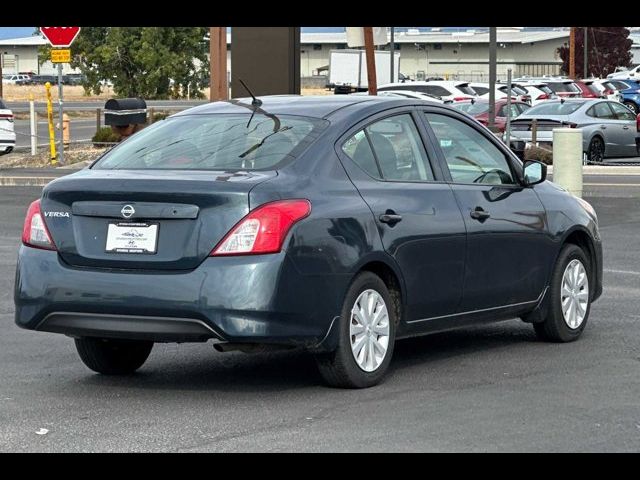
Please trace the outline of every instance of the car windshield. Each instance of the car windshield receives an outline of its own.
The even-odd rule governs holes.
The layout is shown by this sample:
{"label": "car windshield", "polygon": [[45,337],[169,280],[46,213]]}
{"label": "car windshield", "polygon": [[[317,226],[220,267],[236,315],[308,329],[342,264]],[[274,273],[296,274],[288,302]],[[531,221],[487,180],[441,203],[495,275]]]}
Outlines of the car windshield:
{"label": "car windshield", "polygon": [[573,113],[585,104],[585,102],[581,102],[545,102],[529,109],[525,114],[529,116],[536,115],[568,115]]}
{"label": "car windshield", "polygon": [[452,107],[457,109],[470,115],[477,115],[488,112],[489,108],[489,104],[485,102],[477,102],[473,103],[469,102],[459,102],[451,105]]}
{"label": "car windshield", "polygon": [[273,169],[284,163],[297,157],[320,133],[329,123],[324,120],[298,116],[276,115],[257,112],[252,116],[250,112],[246,114],[199,114],[179,116],[161,121],[139,132],[101,158],[92,168],[97,169],[161,169],[184,170],[259,170]]}

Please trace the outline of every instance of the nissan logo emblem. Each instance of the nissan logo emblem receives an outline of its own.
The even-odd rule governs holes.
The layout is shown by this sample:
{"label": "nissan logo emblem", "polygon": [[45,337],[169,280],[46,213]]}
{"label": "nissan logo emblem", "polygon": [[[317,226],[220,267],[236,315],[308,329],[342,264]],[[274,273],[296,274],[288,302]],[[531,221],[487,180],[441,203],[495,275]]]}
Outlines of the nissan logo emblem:
{"label": "nissan logo emblem", "polygon": [[135,214],[135,209],[130,205],[125,205],[121,210],[121,214],[124,218],[128,219],[129,218],[133,215]]}

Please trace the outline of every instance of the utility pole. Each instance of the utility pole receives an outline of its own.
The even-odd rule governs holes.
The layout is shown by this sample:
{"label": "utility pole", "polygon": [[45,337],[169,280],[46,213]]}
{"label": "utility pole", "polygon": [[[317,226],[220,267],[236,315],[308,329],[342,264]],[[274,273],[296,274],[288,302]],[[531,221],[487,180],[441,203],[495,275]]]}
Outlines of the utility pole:
{"label": "utility pole", "polygon": [[2,72],[3,54],[2,50],[1,52],[0,50],[0,98],[4,97],[3,96],[3,91]]}
{"label": "utility pole", "polygon": [[390,27],[390,56],[391,54],[390,61],[390,83],[394,83],[394,68],[395,50],[394,27]]}
{"label": "utility pole", "polygon": [[227,52],[226,27],[210,27],[210,101],[224,100],[228,99],[227,64]]}
{"label": "utility pole", "polygon": [[588,27],[583,27],[583,73],[584,77],[582,78],[589,78],[588,75],[588,34],[587,36],[588,31]]}
{"label": "utility pole", "polygon": [[372,27],[363,27],[366,60],[367,62],[367,71],[368,91],[369,95],[377,95],[377,84],[375,62],[373,31]]}
{"label": "utility pole", "polygon": [[575,27],[570,27],[570,41],[569,48],[570,52],[569,59],[569,77],[573,79],[577,78],[576,77],[575,66]]}
{"label": "utility pole", "polygon": [[489,89],[489,129],[492,130],[495,126],[495,90],[497,67],[497,27],[490,27],[489,34]]}

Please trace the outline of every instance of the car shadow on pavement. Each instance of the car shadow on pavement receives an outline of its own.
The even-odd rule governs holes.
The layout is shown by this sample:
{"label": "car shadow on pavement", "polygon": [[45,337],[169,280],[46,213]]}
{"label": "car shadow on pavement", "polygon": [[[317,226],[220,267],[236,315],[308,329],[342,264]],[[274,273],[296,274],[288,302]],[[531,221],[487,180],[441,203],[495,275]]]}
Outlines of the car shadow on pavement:
{"label": "car shadow on pavement", "polygon": [[[73,379],[74,385],[93,386],[145,390],[244,392],[271,392],[312,387],[323,387],[322,379],[316,369],[312,356],[300,349],[266,354],[218,353],[191,355],[171,355],[168,351],[153,352],[148,364],[132,375],[114,377],[88,373],[83,379]],[[403,369],[415,366],[428,366],[442,361],[498,349],[516,348],[523,343],[539,343],[531,327],[512,321],[486,326],[476,327],[402,340],[397,342],[389,374],[402,373]]]}

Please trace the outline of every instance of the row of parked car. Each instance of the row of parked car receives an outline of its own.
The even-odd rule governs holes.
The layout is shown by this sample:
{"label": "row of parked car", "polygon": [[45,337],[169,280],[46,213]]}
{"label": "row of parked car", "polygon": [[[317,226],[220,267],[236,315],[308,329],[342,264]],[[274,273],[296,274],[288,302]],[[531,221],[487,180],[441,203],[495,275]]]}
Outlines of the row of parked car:
{"label": "row of parked car", "polygon": [[[27,85],[43,85],[48,82],[53,85],[58,85],[58,75],[38,75],[27,73],[21,73],[19,74],[2,74],[2,81],[4,84]],[[84,79],[83,74],[66,74],[62,76],[62,85],[81,85]]]}
{"label": "row of parked car", "polygon": [[[508,86],[503,83],[496,84],[495,97],[495,128],[504,135],[508,116],[511,120],[511,136],[509,141],[512,149],[520,156],[533,140],[535,129],[536,145],[552,148],[552,130],[561,126],[583,129],[583,151],[590,162],[600,162],[608,157],[635,156],[640,154],[640,81],[632,78],[621,79],[617,78],[576,80],[560,77],[545,77],[539,78],[523,77],[514,79],[511,86],[511,103],[507,102]],[[490,85],[486,83],[445,80],[428,80],[387,84],[378,87],[378,95],[417,98],[439,103],[446,103],[474,118],[485,126],[489,125],[489,95]]]}

